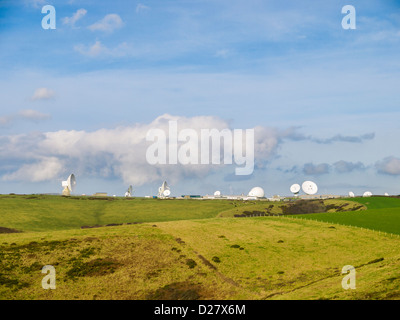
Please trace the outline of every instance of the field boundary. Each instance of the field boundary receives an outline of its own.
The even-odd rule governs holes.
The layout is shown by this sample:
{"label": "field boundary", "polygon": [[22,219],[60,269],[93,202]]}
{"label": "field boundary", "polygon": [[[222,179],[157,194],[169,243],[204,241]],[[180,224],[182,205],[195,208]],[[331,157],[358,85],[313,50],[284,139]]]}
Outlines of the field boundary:
{"label": "field boundary", "polygon": [[251,215],[243,217],[245,218],[270,217],[279,219],[281,218],[290,220],[307,221],[314,221],[320,223],[343,226],[357,229],[362,230],[366,230],[377,233],[380,235],[385,235],[392,238],[396,238],[396,237],[400,239],[400,234],[396,234],[374,229],[352,225],[342,224],[337,222],[333,222],[321,220],[310,218],[306,219],[295,215],[273,215],[269,216],[263,215],[265,216],[259,215]]}

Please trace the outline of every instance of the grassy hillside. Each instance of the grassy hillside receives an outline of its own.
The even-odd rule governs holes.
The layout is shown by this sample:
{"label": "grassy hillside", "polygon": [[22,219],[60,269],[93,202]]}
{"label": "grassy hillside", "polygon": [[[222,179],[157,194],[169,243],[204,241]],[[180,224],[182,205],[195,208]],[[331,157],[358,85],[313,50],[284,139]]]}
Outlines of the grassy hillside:
{"label": "grassy hillside", "polygon": [[400,198],[398,197],[389,197],[379,196],[376,196],[372,197],[358,197],[349,199],[349,200],[366,205],[369,209],[380,209],[391,208],[395,208],[400,206]]}
{"label": "grassy hillside", "polygon": [[217,217],[240,217],[265,215],[270,216],[279,215],[283,215],[325,212],[352,211],[367,210],[366,206],[358,202],[336,199],[328,199],[326,200],[299,200],[288,202],[261,201],[249,202],[245,205],[237,206],[232,207],[219,213]]}
{"label": "grassy hillside", "polygon": [[149,222],[207,218],[215,217],[220,212],[236,206],[246,205],[241,201],[211,200],[164,200],[141,198],[118,198],[70,197],[35,195],[1,195],[0,200],[0,226],[25,231],[40,231],[73,229],[85,226],[103,225],[117,223]]}
{"label": "grassy hillside", "polygon": [[[235,218],[167,222],[89,229],[0,235],[0,299],[6,299],[400,299],[400,265],[399,240],[368,231],[305,220],[269,217]],[[357,290],[346,290],[341,287],[342,277],[341,268],[350,264],[357,268]],[[53,265],[57,271],[56,290],[43,290],[40,283],[44,276],[40,271],[44,265]]]}
{"label": "grassy hillside", "polygon": [[[338,224],[346,224],[400,234],[400,198],[379,197],[285,203],[215,200],[172,200],[72,197],[30,195],[22,196],[0,196],[0,299],[400,299],[400,237]],[[344,290],[341,285],[342,278],[341,269],[346,265],[355,266],[357,274],[357,290]],[[55,266],[57,276],[57,290],[45,290],[40,286],[44,275],[40,271],[46,265]],[[25,231],[21,233],[3,233],[17,230]],[[80,228],[97,224],[97,228]],[[120,226],[105,225],[126,223]]]}

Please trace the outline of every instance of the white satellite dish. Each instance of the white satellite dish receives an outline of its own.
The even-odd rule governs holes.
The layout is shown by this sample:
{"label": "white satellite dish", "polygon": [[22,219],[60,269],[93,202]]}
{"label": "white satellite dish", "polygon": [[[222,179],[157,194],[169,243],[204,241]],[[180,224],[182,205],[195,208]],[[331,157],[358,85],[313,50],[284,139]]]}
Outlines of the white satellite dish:
{"label": "white satellite dish", "polygon": [[221,192],[219,191],[215,191],[214,194],[214,196],[220,196],[221,194]]}
{"label": "white satellite dish", "polygon": [[166,190],[163,192],[163,196],[168,197],[169,197],[171,193],[170,190],[166,189],[168,190]]}
{"label": "white satellite dish", "polygon": [[264,190],[260,187],[256,187],[252,188],[248,194],[249,197],[253,197],[262,198],[266,195],[265,194]]}
{"label": "white satellite dish", "polygon": [[371,197],[372,195],[373,194],[369,191],[365,191],[367,192],[364,192],[363,197]]}
{"label": "white satellite dish", "polygon": [[386,197],[390,195],[387,193],[384,194]]}
{"label": "white satellite dish", "polygon": [[348,194],[350,198],[351,197],[354,198],[355,196],[354,192],[350,191]]}
{"label": "white satellite dish", "polygon": [[299,192],[301,188],[299,184],[293,184],[292,186],[291,184],[290,191],[295,195],[297,195]]}
{"label": "white satellite dish", "polygon": [[76,179],[74,175],[75,174],[71,174],[66,181],[62,181],[62,187],[64,188],[62,192],[62,196],[63,195],[69,196],[75,189],[76,183]]}
{"label": "white satellite dish", "polygon": [[[166,181],[165,180],[160,188],[159,186],[158,193],[158,197],[163,198],[161,197],[165,197],[167,196],[163,193],[168,190],[170,193],[170,190],[169,186],[168,186]],[[169,192],[168,196],[170,194]]]}
{"label": "white satellite dish", "polygon": [[128,189],[125,193],[125,197],[132,197],[132,185],[130,185]]}
{"label": "white satellite dish", "polygon": [[317,185],[314,182],[310,181],[304,181],[302,185],[302,190],[308,195],[313,195],[317,193],[318,189]]}

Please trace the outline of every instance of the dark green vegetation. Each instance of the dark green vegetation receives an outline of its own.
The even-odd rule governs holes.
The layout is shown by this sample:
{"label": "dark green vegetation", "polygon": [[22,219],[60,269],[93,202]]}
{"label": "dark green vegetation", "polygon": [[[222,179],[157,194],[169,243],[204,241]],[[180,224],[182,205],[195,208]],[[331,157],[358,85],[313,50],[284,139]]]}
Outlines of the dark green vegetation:
{"label": "dark green vegetation", "polygon": [[221,217],[241,217],[264,216],[279,216],[284,215],[305,214],[327,212],[357,211],[366,209],[365,205],[356,202],[337,199],[329,199],[321,200],[317,199],[313,200],[296,200],[292,199],[292,201],[278,202],[262,201],[250,202],[245,206],[236,206],[227,210],[220,212],[218,216]]}

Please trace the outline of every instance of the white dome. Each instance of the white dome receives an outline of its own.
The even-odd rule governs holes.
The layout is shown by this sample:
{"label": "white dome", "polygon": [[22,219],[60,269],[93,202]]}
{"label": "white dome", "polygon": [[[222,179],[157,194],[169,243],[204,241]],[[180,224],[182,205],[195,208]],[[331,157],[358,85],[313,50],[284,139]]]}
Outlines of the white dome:
{"label": "white dome", "polygon": [[215,191],[214,194],[214,196],[220,196],[221,194],[221,192],[219,191]]}
{"label": "white dome", "polygon": [[261,198],[265,196],[264,190],[260,187],[256,187],[252,188],[248,194],[248,196],[252,197],[256,197]]}
{"label": "white dome", "polygon": [[367,192],[364,192],[363,197],[371,197],[372,195],[373,194],[369,191],[365,191]]}

